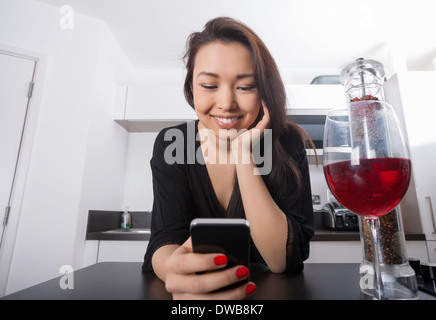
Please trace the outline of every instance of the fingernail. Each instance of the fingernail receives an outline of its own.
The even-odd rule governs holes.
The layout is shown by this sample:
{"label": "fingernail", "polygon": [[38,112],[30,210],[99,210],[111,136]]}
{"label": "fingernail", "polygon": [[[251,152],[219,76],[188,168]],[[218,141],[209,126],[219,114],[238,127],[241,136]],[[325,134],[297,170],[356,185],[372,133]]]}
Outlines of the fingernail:
{"label": "fingernail", "polygon": [[228,260],[226,256],[225,255],[221,255],[214,258],[214,263],[219,266],[227,264]]}
{"label": "fingernail", "polygon": [[249,269],[248,268],[244,266],[245,267],[241,267],[236,270],[236,276],[240,279],[247,277],[249,273]]}
{"label": "fingernail", "polygon": [[248,284],[245,291],[247,296],[248,295],[249,295],[255,292],[257,289],[256,285],[252,284]]}

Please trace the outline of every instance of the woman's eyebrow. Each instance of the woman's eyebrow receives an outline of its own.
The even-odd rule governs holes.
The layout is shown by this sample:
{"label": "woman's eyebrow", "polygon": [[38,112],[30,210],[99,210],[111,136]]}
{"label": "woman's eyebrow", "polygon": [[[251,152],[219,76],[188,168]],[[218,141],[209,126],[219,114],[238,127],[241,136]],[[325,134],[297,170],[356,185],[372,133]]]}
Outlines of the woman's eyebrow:
{"label": "woman's eyebrow", "polygon": [[237,75],[237,79],[242,79],[247,78],[254,77],[254,74],[239,74],[241,75]]}
{"label": "woman's eyebrow", "polygon": [[210,76],[217,78],[219,78],[219,75],[215,73],[203,71],[204,72],[200,72],[197,76],[197,78],[201,76],[201,75]]}
{"label": "woman's eyebrow", "polygon": [[[217,75],[216,73],[203,71],[204,72],[200,72],[197,76],[197,78],[202,75],[209,76],[213,77],[218,79],[219,77],[218,73]],[[235,77],[238,79],[242,79],[252,77],[254,77],[254,74],[248,73],[243,73],[245,74],[240,74]]]}

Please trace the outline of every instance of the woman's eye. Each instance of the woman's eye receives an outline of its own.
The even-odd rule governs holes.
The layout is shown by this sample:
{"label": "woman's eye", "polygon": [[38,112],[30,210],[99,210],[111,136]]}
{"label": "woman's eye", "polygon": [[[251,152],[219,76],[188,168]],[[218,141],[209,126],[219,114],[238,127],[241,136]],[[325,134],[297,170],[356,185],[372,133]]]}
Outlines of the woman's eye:
{"label": "woman's eye", "polygon": [[217,88],[217,86],[213,85],[203,85],[205,84],[201,85],[201,87],[208,90],[212,90]]}
{"label": "woman's eye", "polygon": [[249,85],[251,86],[241,86],[237,88],[241,90],[244,91],[250,91],[256,88],[254,85]]}

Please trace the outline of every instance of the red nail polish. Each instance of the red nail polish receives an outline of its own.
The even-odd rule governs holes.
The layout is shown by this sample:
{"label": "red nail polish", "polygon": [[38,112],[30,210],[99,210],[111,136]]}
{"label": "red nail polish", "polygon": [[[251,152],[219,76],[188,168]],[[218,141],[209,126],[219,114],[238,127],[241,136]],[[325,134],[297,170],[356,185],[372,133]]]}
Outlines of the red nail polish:
{"label": "red nail polish", "polygon": [[248,268],[244,266],[245,267],[241,267],[236,270],[236,276],[240,279],[247,277],[249,273],[249,269]]}
{"label": "red nail polish", "polygon": [[227,264],[228,260],[226,256],[225,255],[221,255],[214,258],[214,263],[219,266]]}
{"label": "red nail polish", "polygon": [[249,295],[255,292],[257,289],[256,285],[252,284],[250,284],[248,285],[247,286],[245,291],[247,296],[248,295]]}

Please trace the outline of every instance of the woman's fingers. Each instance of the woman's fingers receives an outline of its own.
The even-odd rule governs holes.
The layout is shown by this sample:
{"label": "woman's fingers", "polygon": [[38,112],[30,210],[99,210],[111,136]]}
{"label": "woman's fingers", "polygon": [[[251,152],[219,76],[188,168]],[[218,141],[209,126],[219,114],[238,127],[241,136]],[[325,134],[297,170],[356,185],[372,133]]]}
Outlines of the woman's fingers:
{"label": "woman's fingers", "polygon": [[209,272],[201,274],[176,274],[174,273],[170,275],[166,282],[166,290],[173,293],[178,292],[201,293],[213,292],[214,291],[230,285],[247,278],[249,274],[248,268],[244,266],[236,266],[231,268],[222,270],[215,272]]}
{"label": "woman's fingers", "polygon": [[250,283],[245,284],[233,289],[211,293],[205,294],[180,293],[173,294],[173,299],[178,300],[242,300],[252,295],[256,292],[257,288],[253,282],[248,282]]}
{"label": "woman's fingers", "polygon": [[[182,297],[181,293],[190,294],[198,294],[200,295],[208,293],[212,294],[211,298],[220,296],[221,292],[214,292],[218,290],[248,278],[249,274],[248,268],[244,266],[236,266],[231,268],[202,274],[171,274],[166,283],[166,290],[178,296],[178,297]],[[221,291],[225,292],[224,296],[233,296],[241,298],[244,298],[248,295],[240,287],[245,287],[245,285],[241,285],[237,290],[232,289]],[[251,293],[254,283],[249,289],[248,294]]]}
{"label": "woman's fingers", "polygon": [[235,288],[230,289],[218,290],[239,282],[248,278],[249,274],[249,269],[245,266],[240,265],[229,268],[224,268],[228,262],[227,255],[216,253],[205,254],[193,253],[191,244],[189,238],[184,244],[175,250],[166,262],[166,276],[165,285],[168,292],[172,293],[174,299],[243,299],[255,292],[256,287],[253,283],[243,284]]}
{"label": "woman's fingers", "polygon": [[[270,115],[267,107],[265,107],[265,104],[263,100],[262,101],[261,107],[263,108],[263,112],[264,114],[262,118],[255,127],[257,129],[263,130],[268,128],[270,123]],[[263,132],[262,133],[263,135]]]}
{"label": "woman's fingers", "polygon": [[226,256],[222,254],[216,253],[204,254],[193,253],[187,248],[182,246],[177,249],[169,259],[168,263],[169,267],[168,268],[171,272],[179,274],[190,274],[222,268],[227,265],[228,260]]}

